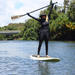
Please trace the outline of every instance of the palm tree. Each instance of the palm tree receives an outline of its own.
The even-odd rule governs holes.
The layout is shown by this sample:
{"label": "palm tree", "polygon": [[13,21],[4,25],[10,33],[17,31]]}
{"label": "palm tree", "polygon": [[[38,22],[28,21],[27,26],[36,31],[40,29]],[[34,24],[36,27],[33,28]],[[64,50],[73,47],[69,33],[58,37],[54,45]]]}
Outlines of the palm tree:
{"label": "palm tree", "polygon": [[65,14],[69,5],[69,0],[64,0],[64,12]]}

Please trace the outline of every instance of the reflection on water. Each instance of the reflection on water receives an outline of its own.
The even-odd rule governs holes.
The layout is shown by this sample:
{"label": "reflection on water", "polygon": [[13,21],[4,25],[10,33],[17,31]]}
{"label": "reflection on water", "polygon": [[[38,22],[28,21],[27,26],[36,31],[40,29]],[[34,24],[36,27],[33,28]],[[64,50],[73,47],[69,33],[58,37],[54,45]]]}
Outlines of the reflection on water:
{"label": "reflection on water", "polygon": [[40,62],[38,64],[38,75],[50,75],[50,70],[48,66],[48,62],[42,62],[44,63]]}
{"label": "reflection on water", "polygon": [[[61,61],[59,62],[48,62],[38,61],[32,60],[30,59],[30,55],[35,54],[36,54],[38,45],[38,42],[36,41],[0,41],[0,75],[75,75],[75,43],[73,42],[62,42],[50,41],[49,44],[49,55],[53,57],[59,57]],[[44,55],[45,55],[45,51],[44,42],[41,49],[41,54]]]}

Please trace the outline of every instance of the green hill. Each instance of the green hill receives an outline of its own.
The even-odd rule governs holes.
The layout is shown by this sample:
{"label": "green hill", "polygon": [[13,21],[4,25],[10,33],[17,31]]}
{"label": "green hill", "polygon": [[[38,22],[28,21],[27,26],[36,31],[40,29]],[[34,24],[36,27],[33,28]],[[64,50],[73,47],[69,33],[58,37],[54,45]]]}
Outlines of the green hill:
{"label": "green hill", "polygon": [[1,30],[22,30],[24,27],[25,23],[12,23],[8,24],[8,25],[1,28],[0,29]]}

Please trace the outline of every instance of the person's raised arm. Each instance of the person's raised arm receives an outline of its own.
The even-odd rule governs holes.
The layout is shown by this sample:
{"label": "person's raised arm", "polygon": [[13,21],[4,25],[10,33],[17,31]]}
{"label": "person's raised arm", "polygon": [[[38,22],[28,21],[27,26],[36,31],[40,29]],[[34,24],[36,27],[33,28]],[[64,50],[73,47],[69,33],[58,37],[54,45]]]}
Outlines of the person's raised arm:
{"label": "person's raised arm", "polygon": [[48,22],[51,18],[51,15],[54,4],[51,4],[51,7],[49,9],[48,20]]}
{"label": "person's raised arm", "polygon": [[28,13],[27,14],[27,15],[36,20],[39,21],[39,19],[32,16]]}

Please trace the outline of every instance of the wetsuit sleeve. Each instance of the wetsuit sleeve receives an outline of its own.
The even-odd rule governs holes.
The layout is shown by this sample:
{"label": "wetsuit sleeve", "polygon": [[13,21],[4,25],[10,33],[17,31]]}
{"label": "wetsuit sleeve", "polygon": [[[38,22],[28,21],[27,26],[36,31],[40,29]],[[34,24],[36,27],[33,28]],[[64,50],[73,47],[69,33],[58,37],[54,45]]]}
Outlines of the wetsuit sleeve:
{"label": "wetsuit sleeve", "polygon": [[38,21],[39,21],[41,20],[32,16],[28,13],[27,14],[27,15],[34,19]]}
{"label": "wetsuit sleeve", "polygon": [[53,3],[49,9],[48,20],[49,21],[51,19],[51,15],[54,4]]}

